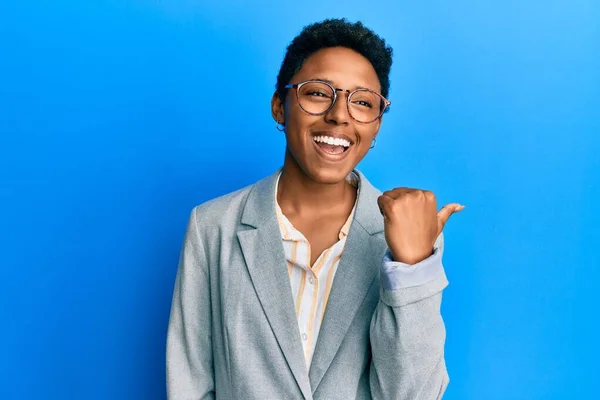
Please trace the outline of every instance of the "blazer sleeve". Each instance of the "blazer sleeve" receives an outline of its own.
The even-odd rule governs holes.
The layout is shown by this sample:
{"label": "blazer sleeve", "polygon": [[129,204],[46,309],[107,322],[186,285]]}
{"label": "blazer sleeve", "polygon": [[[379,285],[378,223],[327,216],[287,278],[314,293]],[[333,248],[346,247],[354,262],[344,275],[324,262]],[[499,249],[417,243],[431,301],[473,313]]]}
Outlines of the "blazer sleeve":
{"label": "blazer sleeve", "polygon": [[212,346],[211,307],[208,264],[203,242],[197,224],[197,208],[194,207],[188,224],[181,252],[175,284],[168,328],[166,354],[166,366],[167,396],[169,400],[194,400],[215,399],[215,393]]}
{"label": "blazer sleeve", "polygon": [[[434,246],[434,255],[412,268],[426,267],[438,273],[414,271],[423,276],[430,276],[429,280],[414,286],[407,285],[400,281],[407,271],[400,270],[395,278],[382,276],[382,284],[380,300],[371,320],[370,335],[372,354],[370,370],[370,385],[372,399],[430,400],[441,399],[449,382],[444,358],[445,328],[440,311],[442,291],[448,284],[441,262],[441,255],[443,251],[443,234],[440,234]],[[397,286],[391,286],[384,284],[395,281]],[[387,274],[392,273],[388,267]]]}

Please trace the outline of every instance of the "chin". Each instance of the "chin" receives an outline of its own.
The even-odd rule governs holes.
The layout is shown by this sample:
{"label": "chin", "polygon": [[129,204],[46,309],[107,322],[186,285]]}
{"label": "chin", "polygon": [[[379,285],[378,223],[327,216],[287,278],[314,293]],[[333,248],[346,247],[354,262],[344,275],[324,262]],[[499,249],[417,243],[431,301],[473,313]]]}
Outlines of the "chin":
{"label": "chin", "polygon": [[303,154],[303,156],[295,157],[292,151],[288,148],[286,155],[286,161],[292,168],[297,170],[305,175],[314,182],[324,184],[336,184],[344,181],[347,176],[355,167],[351,160],[347,159],[342,162],[324,162],[320,157],[309,154]]}

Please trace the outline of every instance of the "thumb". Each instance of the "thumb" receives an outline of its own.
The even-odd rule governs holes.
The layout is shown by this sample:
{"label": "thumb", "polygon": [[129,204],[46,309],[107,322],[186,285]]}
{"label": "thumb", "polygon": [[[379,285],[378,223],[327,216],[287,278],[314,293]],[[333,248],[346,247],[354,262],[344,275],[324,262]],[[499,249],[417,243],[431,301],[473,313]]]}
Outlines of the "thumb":
{"label": "thumb", "polygon": [[446,205],[437,213],[439,221],[441,224],[441,228],[443,228],[452,214],[461,211],[465,208],[465,206],[458,203],[451,203]]}

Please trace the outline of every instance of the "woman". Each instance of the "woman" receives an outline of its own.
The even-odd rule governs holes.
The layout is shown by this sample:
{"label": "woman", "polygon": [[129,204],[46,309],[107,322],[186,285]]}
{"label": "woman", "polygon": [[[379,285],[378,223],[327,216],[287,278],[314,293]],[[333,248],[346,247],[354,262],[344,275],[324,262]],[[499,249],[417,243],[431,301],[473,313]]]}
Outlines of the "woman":
{"label": "woman", "polygon": [[440,313],[441,292],[447,284],[441,261],[443,246],[442,228],[452,213],[463,209],[459,204],[448,204],[438,213],[434,194],[428,191],[399,188],[380,194],[355,167],[374,144],[387,105],[392,51],[383,40],[361,24],[343,20],[329,20],[306,27],[290,44],[277,79],[277,88],[271,103],[272,115],[287,140],[283,169],[251,186],[200,205],[193,210],[185,237],[174,293],[167,343],[167,383],[169,399],[440,399],[448,382],[444,359],[445,328]]}

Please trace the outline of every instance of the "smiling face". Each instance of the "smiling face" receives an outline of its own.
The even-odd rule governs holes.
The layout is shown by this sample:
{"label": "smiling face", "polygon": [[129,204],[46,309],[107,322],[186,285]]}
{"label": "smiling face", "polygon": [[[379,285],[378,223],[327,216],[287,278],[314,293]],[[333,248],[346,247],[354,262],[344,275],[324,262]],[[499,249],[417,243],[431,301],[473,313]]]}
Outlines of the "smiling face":
{"label": "smiling face", "polygon": [[[347,106],[347,93],[338,91],[336,103],[327,113],[320,115],[311,115],[301,109],[296,96],[295,89],[288,89],[284,104],[276,93],[272,101],[272,113],[276,121],[284,122],[287,142],[286,158],[284,167],[298,167],[308,177],[315,182],[331,184],[341,182],[365,156],[380,128],[381,118],[367,124],[358,122],[350,116]],[[334,87],[352,91],[358,88],[366,88],[381,93],[380,82],[372,65],[365,57],[351,49],[340,47],[333,47],[319,50],[306,59],[301,68],[291,79],[291,83],[295,84],[314,79],[327,81]]]}

